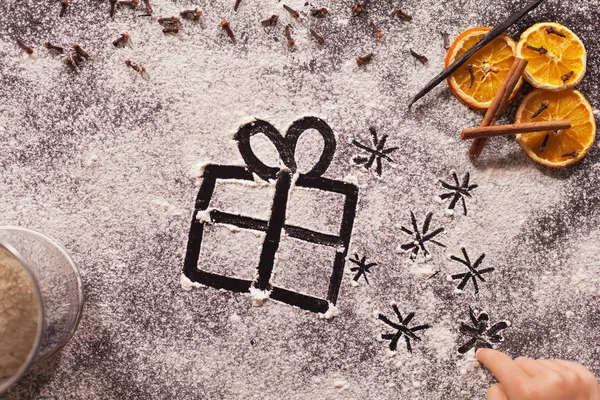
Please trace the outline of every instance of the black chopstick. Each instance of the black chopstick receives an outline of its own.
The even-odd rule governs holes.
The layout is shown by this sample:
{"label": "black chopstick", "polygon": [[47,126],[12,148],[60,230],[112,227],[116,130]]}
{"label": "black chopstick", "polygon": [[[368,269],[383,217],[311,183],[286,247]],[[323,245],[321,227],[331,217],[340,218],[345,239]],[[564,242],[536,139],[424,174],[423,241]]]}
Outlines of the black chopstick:
{"label": "black chopstick", "polygon": [[502,23],[494,28],[489,32],[474,46],[463,54],[463,55],[430,81],[409,103],[408,108],[410,109],[414,103],[424,96],[459,68],[463,64],[475,53],[493,40],[515,23],[527,14],[539,6],[544,0],[535,0],[523,9],[511,15]]}

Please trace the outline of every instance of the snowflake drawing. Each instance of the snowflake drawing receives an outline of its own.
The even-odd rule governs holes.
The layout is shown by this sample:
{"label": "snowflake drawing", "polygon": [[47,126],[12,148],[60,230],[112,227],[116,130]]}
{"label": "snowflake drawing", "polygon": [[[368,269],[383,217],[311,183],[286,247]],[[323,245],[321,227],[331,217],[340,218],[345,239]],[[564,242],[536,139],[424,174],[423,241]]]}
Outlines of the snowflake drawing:
{"label": "snowflake drawing", "polygon": [[472,264],[465,248],[461,247],[462,252],[464,259],[459,258],[453,255],[449,257],[452,260],[462,264],[468,268],[468,272],[451,275],[451,280],[460,280],[458,287],[456,288],[462,292],[470,280],[472,281],[475,289],[475,294],[479,294],[479,286],[477,281],[478,279],[482,282],[486,282],[483,274],[494,272],[495,268],[491,267],[482,269],[478,269],[485,258],[485,254],[481,254],[474,264]]}
{"label": "snowflake drawing", "polygon": [[421,338],[416,335],[415,332],[428,329],[432,326],[425,324],[410,328],[408,326],[416,314],[414,312],[410,313],[405,317],[403,318],[396,303],[392,303],[392,307],[397,317],[398,321],[397,323],[393,322],[384,315],[378,312],[378,319],[397,331],[393,333],[386,333],[381,335],[382,340],[390,340],[389,347],[391,351],[396,351],[399,340],[404,337],[408,351],[412,353],[411,339],[417,341],[421,341]]}
{"label": "snowflake drawing", "polygon": [[358,283],[361,276],[362,276],[367,284],[370,284],[367,275],[369,273],[371,273],[370,269],[378,265],[375,263],[366,263],[367,256],[359,258],[358,254],[354,254],[354,258],[348,260],[353,263],[357,266],[350,268],[350,272],[355,272],[353,279],[353,281]]}
{"label": "snowflake drawing", "polygon": [[468,341],[458,349],[458,353],[463,354],[474,348],[476,350],[480,348],[493,348],[500,343],[504,342],[502,331],[511,326],[510,321],[500,321],[490,326],[489,315],[483,311],[469,307],[469,313],[471,325],[461,322],[460,329],[461,333],[469,337]]}
{"label": "snowflake drawing", "polygon": [[410,259],[414,261],[419,253],[422,252],[426,260],[431,258],[429,251],[426,249],[426,243],[430,242],[431,243],[441,247],[446,247],[445,245],[433,239],[444,231],[444,228],[439,228],[430,232],[431,221],[433,217],[433,213],[428,213],[426,217],[421,230],[419,229],[415,215],[412,211],[410,212],[411,218],[412,230],[401,225],[401,230],[408,235],[412,237],[412,241],[401,245],[400,248],[406,252],[410,252]]}
{"label": "snowflake drawing", "polygon": [[453,185],[440,180],[442,187],[450,191],[439,196],[442,201],[452,198],[448,207],[449,214],[453,214],[455,207],[460,200],[462,203],[464,216],[468,215],[467,214],[466,198],[472,198],[471,192],[479,186],[475,184],[470,184],[470,174],[468,171],[463,178],[462,183],[460,183],[456,172],[452,172],[452,176],[455,184]]}
{"label": "snowflake drawing", "polygon": [[352,144],[357,147],[365,151],[370,155],[366,156],[356,156],[352,159],[356,164],[364,166],[369,171],[374,164],[376,164],[375,170],[378,176],[382,176],[382,160],[384,159],[391,163],[395,163],[393,159],[388,155],[400,148],[398,147],[391,147],[386,149],[385,146],[387,139],[387,135],[383,135],[379,141],[375,128],[371,127],[369,129],[372,137],[373,147],[370,147],[355,140],[353,140]]}

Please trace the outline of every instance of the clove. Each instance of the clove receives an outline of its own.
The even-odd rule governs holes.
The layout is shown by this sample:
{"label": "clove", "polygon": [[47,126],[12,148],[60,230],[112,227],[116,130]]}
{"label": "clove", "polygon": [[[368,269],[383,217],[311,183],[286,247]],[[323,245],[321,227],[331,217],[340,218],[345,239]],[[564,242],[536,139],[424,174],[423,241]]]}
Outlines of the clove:
{"label": "clove", "polygon": [[319,44],[321,44],[321,45],[325,43],[325,40],[323,36],[317,33],[314,29],[310,29],[310,32],[312,36],[316,39]]}
{"label": "clove", "polygon": [[410,49],[410,54],[424,65],[427,64],[428,60],[424,55],[421,55],[417,53],[412,49]]}
{"label": "clove", "polygon": [[546,134],[544,138],[542,143],[539,148],[540,150],[540,152],[544,152],[546,150],[547,146],[550,136],[549,134]]}
{"label": "clove", "polygon": [[562,76],[561,77],[562,81],[566,83],[569,79],[571,79],[574,74],[574,71],[570,71],[570,72]]}
{"label": "clove", "polygon": [[356,58],[356,61],[359,66],[364,65],[370,62],[372,59],[374,55],[372,52],[364,56],[360,56]]}
{"label": "clove", "polygon": [[272,15],[272,16],[268,18],[261,21],[261,24],[266,27],[269,26],[274,26],[277,24],[279,16],[277,15]]}
{"label": "clove", "polygon": [[378,39],[382,39],[384,35],[383,33],[378,27],[375,23],[375,22],[371,20],[370,23],[370,24],[373,28]]}
{"label": "clove", "polygon": [[531,116],[531,119],[533,119],[539,116],[543,111],[547,109],[549,105],[549,102],[550,101],[546,100],[542,102],[539,109]]}
{"label": "clove", "polygon": [[145,7],[144,8],[145,15],[150,16],[153,12],[153,10],[150,5],[150,0],[143,0],[144,2]]}
{"label": "clove", "polygon": [[324,7],[320,8],[314,9],[313,8],[310,12],[312,16],[321,17],[323,17],[328,14],[328,9]]}
{"label": "clove", "polygon": [[295,19],[296,19],[300,18],[300,14],[297,11],[290,7],[284,4],[283,3],[283,8],[290,13],[291,16]]}
{"label": "clove", "polygon": [[241,0],[236,0],[235,3],[234,7],[234,11],[237,12],[240,4],[241,2]]}
{"label": "clove", "polygon": [[295,46],[295,41],[292,36],[291,34],[291,30],[292,28],[290,24],[287,24],[284,30],[284,34],[288,42],[288,46],[292,48],[293,47]]}
{"label": "clove", "polygon": [[397,16],[403,20],[406,21],[410,21],[413,19],[411,15],[408,14],[399,8],[395,8],[392,14]]}
{"label": "clove", "polygon": [[110,8],[110,16],[111,18],[115,16],[114,15],[115,10],[118,0],[110,0],[111,7]]}
{"label": "clove", "polygon": [[64,50],[62,47],[54,45],[50,42],[45,42],[43,46],[49,50],[51,50],[57,52],[61,54],[65,51]]}
{"label": "clove", "polygon": [[61,0],[61,10],[59,16],[62,17],[65,15],[68,5],[69,5],[68,0]]}
{"label": "clove", "polygon": [[22,50],[29,55],[31,55],[35,52],[34,51],[33,47],[27,45],[22,41],[18,39],[17,38],[17,43]]}
{"label": "clove", "polygon": [[130,36],[128,33],[124,33],[126,34],[123,34],[118,38],[111,43],[116,47],[124,47],[128,42],[130,38]]}
{"label": "clove", "polygon": [[197,8],[193,9],[195,10],[185,10],[181,12],[180,13],[181,17],[195,20],[199,20],[200,19],[202,15],[202,11]]}
{"label": "clove", "polygon": [[225,19],[223,19],[220,24],[221,26],[226,32],[229,37],[232,41],[234,43],[236,42],[234,34],[230,26],[229,22]]}
{"label": "clove", "polygon": [[166,27],[163,29],[163,33],[172,34],[178,34],[180,29],[178,25],[174,25]]}
{"label": "clove", "polygon": [[73,48],[79,56],[84,57],[86,60],[89,59],[89,53],[83,50],[80,45],[79,45],[75,43],[72,47],[74,47]]}
{"label": "clove", "polygon": [[131,8],[135,8],[139,5],[139,1],[137,0],[122,0],[118,2],[119,7],[121,7],[125,6]]}
{"label": "clove", "polygon": [[526,47],[531,50],[538,52],[539,52],[540,55],[543,55],[548,53],[547,49],[542,46],[540,48],[528,45]]}
{"label": "clove", "polygon": [[352,10],[354,14],[354,15],[358,16],[359,15],[364,11],[364,7],[360,3],[356,3],[353,7]]}
{"label": "clove", "polygon": [[552,27],[548,27],[547,26],[546,31],[549,34],[553,34],[563,38],[566,38],[566,35],[563,33],[559,31],[558,31]]}
{"label": "clove", "polygon": [[561,156],[563,158],[574,157],[572,158],[578,157],[579,153],[577,151],[573,151],[573,152],[566,153]]}
{"label": "clove", "polygon": [[180,18],[175,16],[170,16],[172,17],[166,17],[160,18],[157,20],[159,24],[170,24],[174,25],[179,23],[180,22]]}
{"label": "clove", "polygon": [[74,62],[71,57],[66,57],[64,61],[67,66],[74,72],[77,73],[78,71],[76,66]]}

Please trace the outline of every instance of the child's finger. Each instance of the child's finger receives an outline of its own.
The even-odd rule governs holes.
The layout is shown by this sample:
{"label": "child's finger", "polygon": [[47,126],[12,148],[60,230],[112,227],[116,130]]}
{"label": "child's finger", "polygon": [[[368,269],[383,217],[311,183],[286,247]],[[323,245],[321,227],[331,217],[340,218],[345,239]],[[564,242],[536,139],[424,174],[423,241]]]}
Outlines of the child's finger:
{"label": "child's finger", "polygon": [[495,384],[488,389],[486,399],[489,400],[509,400],[508,396],[507,396],[505,391],[501,384]]}
{"label": "child's finger", "polygon": [[507,355],[498,351],[490,349],[481,349],[477,351],[476,356],[477,360],[490,370],[502,385],[508,395],[516,397],[520,394],[518,393],[511,393],[512,391],[517,390],[522,387],[524,382],[530,379],[529,375],[520,367]]}

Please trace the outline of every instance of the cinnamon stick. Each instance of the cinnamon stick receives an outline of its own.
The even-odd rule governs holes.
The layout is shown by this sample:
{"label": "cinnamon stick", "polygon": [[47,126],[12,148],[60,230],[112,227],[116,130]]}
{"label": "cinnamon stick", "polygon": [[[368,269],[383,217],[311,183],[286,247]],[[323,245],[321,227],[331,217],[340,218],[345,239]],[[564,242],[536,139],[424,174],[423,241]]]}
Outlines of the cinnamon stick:
{"label": "cinnamon stick", "polygon": [[504,136],[518,134],[537,132],[562,130],[571,128],[571,124],[570,120],[552,120],[554,121],[534,122],[526,123],[484,127],[474,128],[468,128],[464,130],[461,135],[461,140],[469,140],[481,138],[486,138],[498,136]]}
{"label": "cinnamon stick", "polygon": [[[508,104],[515,87],[516,87],[524,72],[528,63],[526,60],[520,58],[516,58],[509,72],[495,96],[481,124],[481,127],[485,127],[494,125],[497,119]],[[473,141],[468,152],[468,155],[473,158],[479,157],[486,143],[487,138],[480,138]]]}

